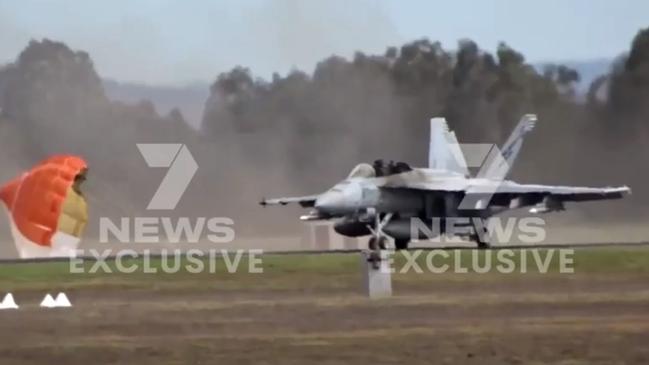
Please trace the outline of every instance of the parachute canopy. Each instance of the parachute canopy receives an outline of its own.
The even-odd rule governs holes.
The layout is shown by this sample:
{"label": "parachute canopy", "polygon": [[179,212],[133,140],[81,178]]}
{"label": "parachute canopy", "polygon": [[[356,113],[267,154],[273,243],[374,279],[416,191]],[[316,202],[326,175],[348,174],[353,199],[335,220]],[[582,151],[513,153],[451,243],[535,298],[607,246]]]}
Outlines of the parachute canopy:
{"label": "parachute canopy", "polygon": [[0,199],[8,210],[12,234],[21,258],[36,257],[73,256],[87,221],[87,207],[85,199],[79,189],[80,184],[84,181],[87,170],[87,164],[82,158],[70,155],[59,155],[48,158],[0,188]]}

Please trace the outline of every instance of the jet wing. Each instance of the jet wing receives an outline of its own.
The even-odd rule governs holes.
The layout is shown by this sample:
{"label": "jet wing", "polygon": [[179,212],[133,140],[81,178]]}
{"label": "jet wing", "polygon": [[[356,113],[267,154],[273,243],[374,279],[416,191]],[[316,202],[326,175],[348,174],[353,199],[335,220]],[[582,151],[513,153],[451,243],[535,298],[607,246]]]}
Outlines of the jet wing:
{"label": "jet wing", "polygon": [[462,202],[461,209],[475,209],[486,208],[487,205],[505,207],[512,209],[534,206],[539,206],[539,212],[558,210],[563,210],[563,202],[578,202],[599,200],[618,199],[631,192],[627,186],[598,188],[569,186],[561,186],[530,184],[520,184],[510,181],[501,181],[491,180],[489,181],[475,181],[465,192],[465,198]]}
{"label": "jet wing", "polygon": [[535,212],[546,212],[565,209],[562,203],[569,202],[578,202],[613,199],[619,199],[631,192],[627,186],[598,188],[588,187],[541,185],[533,184],[520,184],[510,181],[491,181],[492,186],[484,185],[475,185],[466,190],[463,209],[486,208],[487,198],[491,206],[498,206],[512,209],[535,206]]}
{"label": "jet wing", "polygon": [[270,205],[286,205],[290,203],[297,203],[304,207],[313,207],[317,198],[319,197],[319,193],[318,195],[314,195],[297,197],[286,197],[270,199],[263,199],[259,204],[263,206]]}
{"label": "jet wing", "polygon": [[467,179],[462,176],[426,169],[417,169],[412,171],[388,177],[375,179],[376,185],[385,188],[408,189],[428,191],[464,193],[468,196],[473,196],[476,207],[484,203],[483,198],[492,196],[491,203],[499,205],[510,206],[515,198],[524,198],[521,204],[525,206],[542,202],[544,198],[551,197],[554,201],[565,202],[574,202],[613,199],[618,199],[632,192],[628,186],[596,188],[589,187],[544,185],[536,184],[521,184],[507,180],[503,181],[477,178]]}
{"label": "jet wing", "polygon": [[[515,196],[534,195],[551,196],[561,201],[588,201],[595,200],[618,199],[632,192],[628,186],[617,187],[594,188],[590,187],[561,186],[530,184],[520,184],[509,181],[503,181],[496,187],[495,194],[499,195],[503,194]],[[472,187],[467,190],[467,194],[478,193],[485,188]]]}

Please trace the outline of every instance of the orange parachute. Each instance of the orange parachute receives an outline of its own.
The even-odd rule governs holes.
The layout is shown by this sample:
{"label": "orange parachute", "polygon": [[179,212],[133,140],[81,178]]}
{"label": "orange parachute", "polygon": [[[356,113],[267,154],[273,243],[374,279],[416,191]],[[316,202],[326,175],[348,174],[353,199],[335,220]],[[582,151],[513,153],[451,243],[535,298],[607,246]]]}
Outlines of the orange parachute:
{"label": "orange parachute", "polygon": [[74,256],[87,221],[87,205],[79,187],[85,179],[88,164],[80,157],[68,155],[58,155],[47,159],[0,188],[0,199],[8,210],[12,235],[21,258],[67,256]]}

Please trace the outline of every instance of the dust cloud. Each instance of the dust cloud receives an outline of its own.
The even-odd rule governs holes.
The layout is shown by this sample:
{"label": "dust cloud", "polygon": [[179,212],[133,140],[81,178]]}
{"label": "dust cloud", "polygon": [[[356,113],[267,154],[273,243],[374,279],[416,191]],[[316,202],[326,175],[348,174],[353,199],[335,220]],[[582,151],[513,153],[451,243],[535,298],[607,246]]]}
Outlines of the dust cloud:
{"label": "dust cloud", "polygon": [[[424,39],[385,49],[380,55],[357,52],[351,57],[332,56],[319,62],[312,72],[293,71],[283,76],[275,74],[268,80],[256,77],[253,71],[240,66],[217,76],[212,84],[199,131],[188,124],[177,110],[161,116],[150,102],[126,103],[109,100],[88,53],[70,50],[65,44],[45,39],[31,42],[13,62],[0,68],[0,181],[5,181],[54,152],[84,155],[91,169],[86,189],[93,218],[161,214],[145,210],[165,171],[148,168],[136,147],[136,143],[186,143],[199,165],[198,173],[172,216],[232,216],[239,235],[248,236],[293,234],[299,232],[296,207],[273,213],[256,205],[262,196],[313,194],[322,191],[345,175],[356,163],[380,158],[402,160],[418,166],[425,163],[429,117],[445,116],[461,141],[501,143],[523,113],[539,114],[537,131],[529,136],[512,177],[522,182],[589,185],[630,185],[635,191],[630,198],[617,202],[605,202],[579,207],[578,214],[583,221],[613,224],[647,218],[649,195],[644,188],[649,178],[644,163],[648,155],[649,117],[649,30],[642,30],[633,40],[628,54],[622,55],[611,72],[593,83],[586,102],[579,101],[574,87],[580,75],[566,67],[555,64],[538,73],[520,53],[503,43],[493,55],[469,40],[462,40],[455,51],[444,50],[440,44]],[[97,221],[93,219],[88,233],[91,238],[97,235]]]}

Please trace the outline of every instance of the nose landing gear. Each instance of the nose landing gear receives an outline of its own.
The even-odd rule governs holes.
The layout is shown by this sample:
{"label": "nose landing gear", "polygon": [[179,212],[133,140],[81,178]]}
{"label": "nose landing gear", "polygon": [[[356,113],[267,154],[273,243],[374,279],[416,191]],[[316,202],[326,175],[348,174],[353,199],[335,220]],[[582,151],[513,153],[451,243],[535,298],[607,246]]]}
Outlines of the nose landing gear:
{"label": "nose landing gear", "polygon": [[382,218],[380,214],[375,215],[374,227],[368,225],[368,229],[372,232],[372,236],[369,240],[368,245],[370,252],[368,261],[372,263],[372,267],[377,271],[380,267],[381,258],[380,251],[387,249],[387,235],[383,231],[383,229],[393,217],[393,213],[386,213]]}

